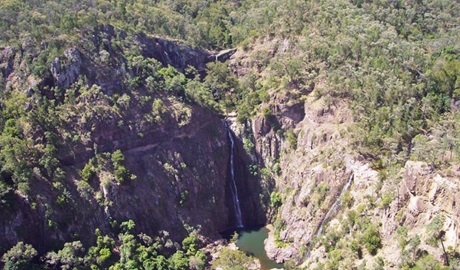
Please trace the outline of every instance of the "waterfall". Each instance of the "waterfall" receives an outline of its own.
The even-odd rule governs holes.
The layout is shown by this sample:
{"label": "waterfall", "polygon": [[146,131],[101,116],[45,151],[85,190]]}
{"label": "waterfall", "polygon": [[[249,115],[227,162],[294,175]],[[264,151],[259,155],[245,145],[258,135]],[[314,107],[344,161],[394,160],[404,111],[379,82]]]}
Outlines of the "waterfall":
{"label": "waterfall", "polygon": [[332,206],[326,214],[326,215],[320,224],[320,225],[317,232],[317,236],[320,236],[322,233],[324,224],[329,221],[331,215],[337,211],[339,206],[340,206],[340,199],[349,188],[353,180],[354,176],[354,175],[352,172],[351,174],[348,181],[344,187],[343,187],[341,192],[339,196],[336,199],[336,200]]}
{"label": "waterfall", "polygon": [[230,140],[231,145],[230,154],[230,166],[231,182],[230,187],[233,203],[234,210],[238,228],[242,228],[245,226],[243,226],[241,210],[238,194],[238,192],[235,179],[234,158],[234,154],[235,144],[233,135],[231,130],[228,124],[226,122],[226,125],[228,136]]}

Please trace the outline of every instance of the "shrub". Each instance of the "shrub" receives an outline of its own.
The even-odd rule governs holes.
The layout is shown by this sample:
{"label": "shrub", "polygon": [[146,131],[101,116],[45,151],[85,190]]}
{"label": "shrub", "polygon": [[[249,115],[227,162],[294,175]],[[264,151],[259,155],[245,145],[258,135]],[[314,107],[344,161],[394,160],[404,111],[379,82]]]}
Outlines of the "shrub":
{"label": "shrub", "polygon": [[349,190],[345,190],[347,191],[340,197],[341,206],[342,205],[346,207],[350,207],[352,206],[353,198]]}
{"label": "shrub", "polygon": [[204,269],[206,264],[206,255],[200,251],[198,251],[195,255],[190,257],[189,260],[189,265],[190,269],[194,269],[199,270]]}
{"label": "shrub", "polygon": [[180,193],[180,195],[179,202],[180,206],[184,206],[187,202],[189,195],[189,191],[187,190],[185,190]]}
{"label": "shrub", "polygon": [[381,208],[385,208],[386,209],[390,205],[392,201],[392,197],[393,197],[391,193],[386,193],[382,196],[381,203]]}
{"label": "shrub", "polygon": [[89,163],[85,164],[84,168],[82,169],[81,174],[82,180],[87,182],[91,180],[94,175],[95,175],[96,169],[92,163],[92,158]]}
{"label": "shrub", "polygon": [[114,151],[112,155],[111,159],[114,165],[119,165],[123,163],[125,159],[125,158],[122,152],[118,149],[119,150]]}
{"label": "shrub", "polygon": [[378,252],[377,251],[381,246],[381,240],[379,231],[377,227],[373,224],[372,224],[368,226],[363,235],[362,240],[363,241],[366,248],[370,254],[374,255]]}
{"label": "shrub", "polygon": [[445,219],[445,217],[441,215],[436,215],[432,220],[426,227],[426,231],[427,237],[426,243],[434,247],[438,246],[438,238],[439,233],[443,226]]}
{"label": "shrub", "polygon": [[130,174],[126,167],[122,165],[118,165],[114,170],[115,180],[120,183],[122,183],[129,178]]}
{"label": "shrub", "polygon": [[297,136],[294,132],[293,129],[288,129],[286,133],[286,138],[289,143],[291,147],[291,148],[296,149],[297,147]]}
{"label": "shrub", "polygon": [[254,144],[250,139],[244,138],[243,139],[243,148],[245,149],[246,153],[248,153],[250,156],[253,152],[254,148]]}
{"label": "shrub", "polygon": [[129,170],[123,165],[125,158],[121,151],[122,150],[117,150],[112,154],[111,159],[113,164],[115,180],[120,183],[122,183],[129,179],[135,179],[136,177],[137,176],[131,174]]}
{"label": "shrub", "polygon": [[77,191],[79,192],[80,196],[86,199],[86,200],[90,200],[93,197],[94,191],[90,185],[87,182],[83,181],[79,181],[77,185]]}
{"label": "shrub", "polygon": [[355,210],[351,210],[347,212],[347,219],[351,227],[353,227],[355,224],[358,218],[358,214]]}
{"label": "shrub", "polygon": [[402,226],[398,228],[396,232],[397,232],[398,237],[398,243],[402,251],[403,250],[404,250],[407,244],[408,229],[406,226]]}
{"label": "shrub", "polygon": [[270,205],[275,208],[276,208],[280,207],[283,203],[283,200],[281,194],[277,192],[272,192],[270,195]]}

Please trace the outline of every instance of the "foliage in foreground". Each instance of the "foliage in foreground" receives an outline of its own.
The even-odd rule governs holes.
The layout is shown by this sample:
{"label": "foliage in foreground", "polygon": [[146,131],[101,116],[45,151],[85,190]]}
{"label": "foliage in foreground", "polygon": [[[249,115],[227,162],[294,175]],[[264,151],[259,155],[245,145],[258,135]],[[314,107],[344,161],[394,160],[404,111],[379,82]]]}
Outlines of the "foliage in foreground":
{"label": "foliage in foreground", "polygon": [[[2,260],[5,264],[5,269],[102,269],[178,269],[182,270],[191,269],[204,269],[207,259],[204,253],[198,250],[200,243],[195,234],[191,234],[183,240],[182,245],[172,242],[168,237],[168,233],[164,231],[161,237],[153,238],[147,235],[141,233],[136,235],[134,222],[130,220],[120,224],[118,238],[114,239],[106,235],[101,235],[99,229],[95,232],[97,239],[95,245],[85,249],[80,241],[69,242],[64,244],[63,248],[57,251],[52,251],[39,258],[37,252],[31,245],[20,242],[3,255]],[[166,249],[168,253],[163,253]]]}

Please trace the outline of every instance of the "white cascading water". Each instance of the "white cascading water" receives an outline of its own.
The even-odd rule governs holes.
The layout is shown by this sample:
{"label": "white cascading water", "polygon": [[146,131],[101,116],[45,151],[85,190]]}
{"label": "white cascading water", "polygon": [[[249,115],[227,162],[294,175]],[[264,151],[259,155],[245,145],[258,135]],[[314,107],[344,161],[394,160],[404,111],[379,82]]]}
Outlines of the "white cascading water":
{"label": "white cascading water", "polygon": [[326,222],[328,222],[331,215],[331,214],[336,212],[341,203],[340,202],[340,197],[342,197],[349,188],[350,187],[354,177],[354,175],[352,172],[351,174],[348,181],[344,187],[343,188],[340,194],[332,206],[329,210],[324,218],[321,223],[317,232],[317,236],[319,236],[321,235],[323,231],[323,227]]}
{"label": "white cascading water", "polygon": [[244,227],[242,219],[241,209],[238,194],[238,192],[235,179],[234,160],[234,150],[235,144],[232,132],[227,123],[226,125],[231,145],[230,154],[230,165],[231,181],[230,188],[232,195],[234,211],[235,211],[235,216],[238,228],[242,228]]}

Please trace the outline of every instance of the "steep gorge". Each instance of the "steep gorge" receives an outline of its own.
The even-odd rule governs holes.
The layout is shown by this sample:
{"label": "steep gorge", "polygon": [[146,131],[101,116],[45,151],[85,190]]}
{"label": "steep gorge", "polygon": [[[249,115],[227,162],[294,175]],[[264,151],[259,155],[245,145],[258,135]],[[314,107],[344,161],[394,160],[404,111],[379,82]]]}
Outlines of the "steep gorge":
{"label": "steep gorge", "polygon": [[[256,178],[247,172],[247,159],[242,149],[242,141],[235,139],[231,143],[228,131],[220,115],[193,102],[186,101],[181,92],[166,93],[159,89],[152,93],[143,82],[127,82],[144,71],[141,66],[133,66],[132,59],[124,59],[122,46],[138,46],[140,58],[137,60],[152,59],[159,62],[148,62],[155,69],[168,68],[169,65],[184,73],[185,68],[194,67],[198,74],[204,74],[207,61],[225,61],[235,51],[229,50],[214,54],[204,50],[192,48],[175,41],[160,38],[149,38],[143,35],[129,37],[111,26],[104,26],[97,30],[89,42],[93,43],[95,50],[74,47],[66,50],[62,56],[53,60],[45,77],[37,77],[21,70],[27,64],[26,59],[33,57],[34,48],[3,48],[0,60],[6,88],[13,95],[23,96],[27,114],[33,114],[44,102],[52,101],[56,105],[56,114],[48,116],[55,121],[52,127],[40,126],[32,132],[32,130],[23,133],[32,148],[52,143],[44,134],[52,132],[61,138],[52,142],[57,156],[55,166],[46,171],[39,169],[38,164],[32,169],[27,194],[21,192],[7,194],[8,204],[1,204],[0,254],[21,241],[32,244],[42,254],[67,242],[81,240],[87,247],[95,241],[94,230],[99,229],[102,234],[115,235],[117,223],[134,220],[137,231],[154,236],[161,231],[167,231],[173,241],[182,241],[192,230],[196,230],[209,242],[221,238],[219,233],[233,228],[236,225],[230,188],[232,181],[230,161],[244,210],[241,215],[245,225],[265,224],[265,217],[257,195],[260,189]],[[128,169],[132,179],[116,182],[109,156],[119,149],[124,157],[123,165]],[[82,180],[82,169],[93,167],[90,179]],[[142,99],[153,100],[159,106],[152,113],[152,102],[142,103]],[[135,42],[119,45],[120,35],[122,41],[134,38]],[[127,104],[121,105],[121,95]],[[57,179],[56,172],[64,176]],[[146,119],[146,113],[154,120]],[[95,57],[105,57],[105,61]],[[70,107],[66,107],[71,97]]]}
{"label": "steep gorge", "polygon": [[[459,268],[458,235],[459,213],[458,190],[460,146],[459,90],[460,51],[458,46],[459,4],[455,1],[204,1],[156,1],[150,5],[135,1],[81,1],[75,14],[70,1],[2,1],[0,41],[6,44],[0,51],[0,240],[0,254],[10,249],[1,263],[14,265],[18,256],[50,268],[145,268],[200,269],[220,266],[216,261],[228,250],[219,233],[271,223],[266,249],[269,257],[291,268],[320,269]],[[19,242],[33,245],[40,252],[30,259]],[[210,48],[238,47],[214,53],[188,44]],[[183,39],[190,43],[149,35],[153,33]],[[50,10],[61,10],[66,15],[56,19]],[[257,266],[240,252],[242,258]]]}

